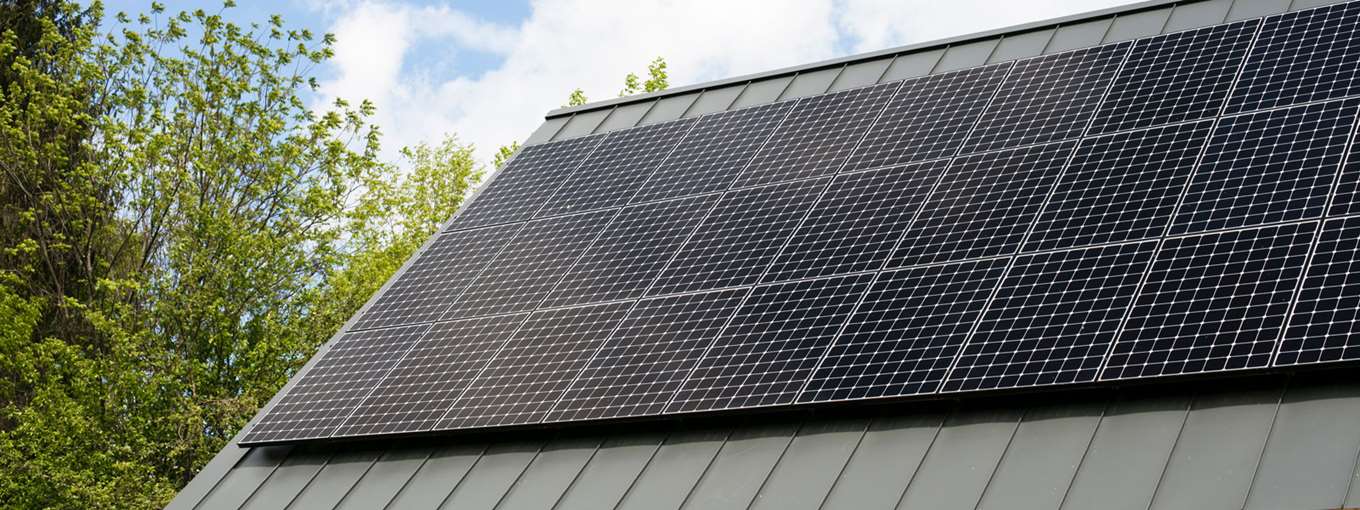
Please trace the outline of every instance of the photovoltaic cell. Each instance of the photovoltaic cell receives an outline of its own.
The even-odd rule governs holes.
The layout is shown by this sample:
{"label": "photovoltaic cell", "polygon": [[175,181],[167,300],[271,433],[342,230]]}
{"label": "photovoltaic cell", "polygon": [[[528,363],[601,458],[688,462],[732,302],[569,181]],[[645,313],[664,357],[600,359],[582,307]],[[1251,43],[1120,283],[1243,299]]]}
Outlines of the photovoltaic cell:
{"label": "photovoltaic cell", "polygon": [[829,179],[823,178],[728,192],[668,266],[650,290],[648,295],[657,295],[753,284],[757,281],[815,202],[817,197],[827,186]]}
{"label": "photovoltaic cell", "polygon": [[802,99],[738,178],[734,187],[755,186],[796,179],[828,175],[837,171],[880,113],[901,83],[889,83]]}
{"label": "photovoltaic cell", "polygon": [[667,412],[684,412],[760,406],[791,403],[842,326],[849,317],[861,295],[868,289],[873,274],[861,274],[757,287],[743,304],[666,408]]}
{"label": "photovoltaic cell", "polygon": [[1012,64],[1006,63],[929,76],[905,81],[849,160],[844,171],[868,169],[954,156],[966,136],[1000,86]]}
{"label": "photovoltaic cell", "polygon": [[1343,97],[1360,93],[1360,68],[1354,64],[1360,60],[1360,3],[1349,2],[1327,7],[1300,11],[1266,18],[1259,37],[1245,65],[1228,107],[1229,113],[1234,113]]}
{"label": "photovoltaic cell", "polygon": [[1102,380],[1195,373],[1267,366],[1280,336],[1316,227],[1315,221],[1168,239],[1159,251],[1127,321],[1109,357]]}
{"label": "photovoltaic cell", "polygon": [[950,365],[1005,271],[1008,258],[935,265],[885,272],[877,279],[837,340],[809,380],[799,399],[800,403],[898,396],[930,393],[937,390]]}
{"label": "photovoltaic cell", "polygon": [[1211,138],[1203,160],[1192,181],[1171,228],[1172,234],[1178,234],[1313,218],[1323,215],[1330,191],[1344,156],[1360,100],[1345,100],[1262,112],[1222,119]]}
{"label": "photovoltaic cell", "polygon": [[1085,139],[1078,147],[1072,160],[1036,223],[1023,251],[1050,250],[1159,237],[1164,233],[1209,136],[1213,120],[1127,132]]}
{"label": "photovoltaic cell", "polygon": [[1276,359],[1276,365],[1287,365],[1360,359],[1360,217],[1329,220],[1325,223],[1308,269],[1290,321]]}
{"label": "photovoltaic cell", "polygon": [[694,119],[687,119],[612,132],[580,166],[570,179],[556,183],[557,192],[537,214],[537,218],[618,206],[628,202],[652,173],[671,152],[694,124]]}
{"label": "photovoltaic cell", "polygon": [[896,267],[986,257],[1010,255],[1017,251],[1026,232],[1051,191],[1077,142],[1069,141],[958,158],[949,167],[937,188],[926,202],[921,213],[908,230],[890,265]]}
{"label": "photovoltaic cell", "polygon": [[984,314],[976,332],[964,347],[942,391],[966,391],[1094,381],[1157,246],[1157,240],[1020,256]]}
{"label": "photovoltaic cell", "polygon": [[1080,136],[1094,114],[1130,47],[1130,43],[1117,43],[1020,61],[1003,84],[966,143],[962,152],[967,154],[1004,148],[1056,141]]}
{"label": "photovoltaic cell", "polygon": [[429,324],[385,329],[344,333],[313,366],[302,374],[300,378],[253,428],[246,435],[244,442],[259,442],[322,438],[326,437],[351,414],[373,386],[394,366],[400,357],[430,328]]}
{"label": "photovoltaic cell", "polygon": [[448,309],[449,305],[472,281],[521,228],[521,223],[461,231],[439,235],[431,244],[377,299],[354,324],[351,330],[370,329],[434,321]]}
{"label": "photovoltaic cell", "polygon": [[703,116],[673,151],[661,164],[633,198],[632,203],[646,202],[692,194],[725,191],[732,182],[793,108],[796,101],[785,101],[777,103]]}
{"label": "photovoltaic cell", "polygon": [[444,316],[444,320],[462,319],[480,316],[530,311],[536,307],[562,278],[564,273],[597,237],[617,211],[607,210],[569,216],[538,220],[528,223],[502,251],[491,264],[464,292]]}
{"label": "photovoltaic cell", "polygon": [[1261,21],[1250,20],[1242,22],[1159,36],[1136,42],[1128,59],[1095,117],[1091,133],[1106,133],[1215,117],[1222,108]]}
{"label": "photovoltaic cell", "polygon": [[549,415],[549,421],[596,419],[659,414],[748,293],[749,287],[647,299],[637,305]]}
{"label": "photovoltaic cell", "polygon": [[946,159],[931,162],[842,175],[836,178],[776,260],[764,282],[809,278],[880,269],[912,219],[917,214],[926,195],[949,163]]}
{"label": "photovoltaic cell", "polygon": [[534,312],[453,405],[437,427],[441,429],[529,424],[540,422],[627,313],[632,303],[624,302]]}
{"label": "photovoltaic cell", "polygon": [[494,224],[524,221],[532,218],[556,191],[561,184],[568,181],[581,162],[589,155],[606,135],[597,135],[527,147],[521,150],[486,186],[457,216],[449,228],[455,230]]}
{"label": "photovoltaic cell", "polygon": [[[1342,169],[1332,197],[1328,214],[1332,216],[1350,215],[1360,213],[1360,143],[1355,143],[1355,138],[1360,137],[1360,134],[1353,133],[1350,153]],[[1355,129],[1360,130],[1360,125]]]}
{"label": "photovoltaic cell", "polygon": [[431,430],[453,402],[529,314],[516,314],[439,323],[434,324],[371,392],[335,435],[357,435],[417,432]]}

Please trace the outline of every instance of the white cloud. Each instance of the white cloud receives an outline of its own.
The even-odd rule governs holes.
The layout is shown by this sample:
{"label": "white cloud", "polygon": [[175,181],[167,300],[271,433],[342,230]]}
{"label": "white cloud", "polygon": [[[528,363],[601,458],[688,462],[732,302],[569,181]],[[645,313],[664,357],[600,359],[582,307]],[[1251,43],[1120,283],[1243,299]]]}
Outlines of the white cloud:
{"label": "white cloud", "polygon": [[[652,57],[665,56],[670,66],[672,84],[681,85],[835,57],[845,48],[859,52],[957,35],[1124,3],[1132,0],[949,0],[756,0],[533,0],[530,16],[515,27],[485,22],[453,7],[419,7],[379,0],[360,0],[327,5],[342,12],[330,31],[337,35],[335,78],[322,83],[322,98],[370,99],[376,103],[389,158],[399,147],[453,133],[478,146],[485,157],[498,145],[525,138],[541,122],[543,113],[562,104],[568,91],[580,86],[595,100],[613,97],[627,72],[639,72]],[[477,76],[451,76],[442,69],[412,69],[414,49],[443,52],[455,64],[470,51],[497,57],[499,64]]]}

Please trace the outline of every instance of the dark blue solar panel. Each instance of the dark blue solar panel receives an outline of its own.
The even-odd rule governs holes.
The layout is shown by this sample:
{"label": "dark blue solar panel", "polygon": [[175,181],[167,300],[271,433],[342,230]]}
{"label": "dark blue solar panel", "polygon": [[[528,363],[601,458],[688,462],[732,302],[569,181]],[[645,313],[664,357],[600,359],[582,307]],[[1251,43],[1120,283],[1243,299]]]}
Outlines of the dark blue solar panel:
{"label": "dark blue solar panel", "polygon": [[599,135],[527,147],[521,150],[466,206],[464,210],[460,211],[449,227],[454,230],[503,223],[523,221],[532,218],[557,190],[562,183],[568,181],[581,163],[606,136]]}
{"label": "dark blue solar panel", "polygon": [[614,207],[628,203],[655,169],[669,156],[696,121],[690,119],[635,128],[613,132],[583,161],[571,178],[556,183],[556,192],[544,207],[537,212],[537,217],[552,216],[582,211]]}
{"label": "dark blue solar panel", "polygon": [[1245,65],[1228,107],[1229,113],[1234,113],[1343,97],[1360,93],[1360,68],[1354,64],[1360,60],[1360,3],[1348,2],[1333,6],[1290,13],[1266,18],[1259,37]]}
{"label": "dark blue solar panel", "polygon": [[662,163],[631,201],[635,203],[671,198],[684,195],[724,191],[742,170],[794,107],[796,101],[786,101],[766,105],[725,112],[704,116]]}
{"label": "dark blue solar panel", "polygon": [[1360,359],[1360,217],[1328,220],[1324,225],[1308,268],[1296,306],[1279,349],[1276,365],[1287,365]]}

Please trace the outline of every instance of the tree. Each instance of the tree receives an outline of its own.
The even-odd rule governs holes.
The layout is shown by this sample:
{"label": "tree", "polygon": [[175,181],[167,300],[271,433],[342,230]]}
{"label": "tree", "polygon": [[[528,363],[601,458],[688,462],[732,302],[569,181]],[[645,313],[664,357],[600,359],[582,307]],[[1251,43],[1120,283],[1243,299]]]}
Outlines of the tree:
{"label": "tree", "polygon": [[[644,81],[637,74],[630,72],[624,77],[624,86],[617,96],[622,97],[643,93],[648,93],[663,90],[669,87],[667,65],[664,57],[657,57],[648,64],[647,71],[648,78]],[[582,89],[576,88],[570,92],[565,107],[584,105],[590,101]]]}

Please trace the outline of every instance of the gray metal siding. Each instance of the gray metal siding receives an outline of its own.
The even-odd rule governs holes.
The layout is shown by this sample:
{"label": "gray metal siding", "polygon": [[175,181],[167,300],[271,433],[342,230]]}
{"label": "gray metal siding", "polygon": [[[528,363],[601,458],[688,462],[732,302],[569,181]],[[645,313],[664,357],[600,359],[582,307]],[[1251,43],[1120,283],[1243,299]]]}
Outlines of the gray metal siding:
{"label": "gray metal siding", "polygon": [[837,77],[830,87],[829,91],[838,91],[870,85],[877,83],[893,62],[893,58],[889,57],[848,65]]}
{"label": "gray metal siding", "polygon": [[798,74],[779,97],[780,100],[793,99],[826,93],[842,71],[843,66]]}

